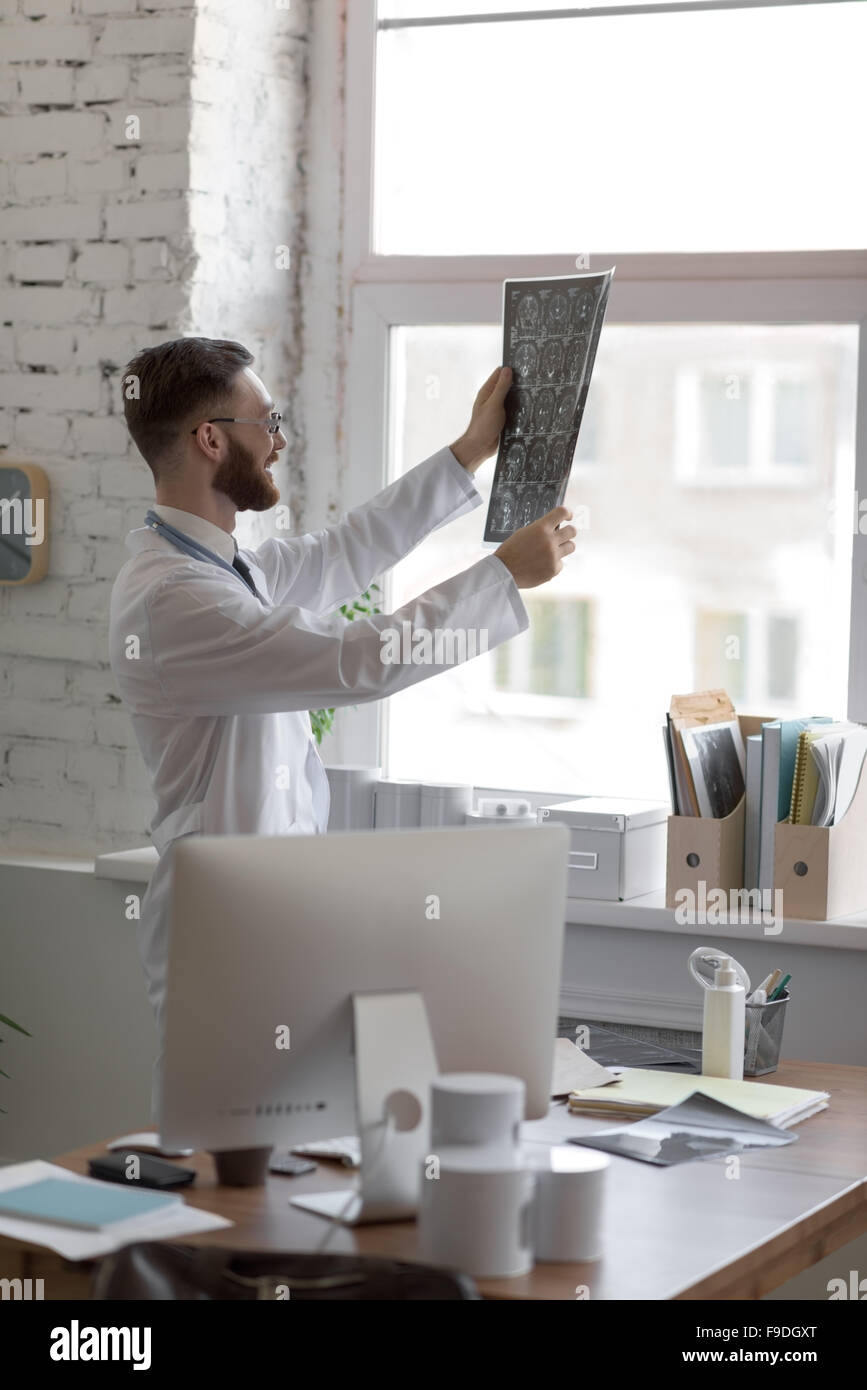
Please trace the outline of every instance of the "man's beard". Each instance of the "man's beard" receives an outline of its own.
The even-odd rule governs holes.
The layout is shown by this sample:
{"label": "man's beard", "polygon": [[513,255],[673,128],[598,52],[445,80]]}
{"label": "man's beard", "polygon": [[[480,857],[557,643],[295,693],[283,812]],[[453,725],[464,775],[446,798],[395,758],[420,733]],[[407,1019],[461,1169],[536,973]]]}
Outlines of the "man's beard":
{"label": "man's beard", "polygon": [[260,462],[236,440],[229,439],[228,444],[228,457],[215,473],[212,486],[227,496],[238,511],[265,511],[276,505],[280,497],[279,490]]}

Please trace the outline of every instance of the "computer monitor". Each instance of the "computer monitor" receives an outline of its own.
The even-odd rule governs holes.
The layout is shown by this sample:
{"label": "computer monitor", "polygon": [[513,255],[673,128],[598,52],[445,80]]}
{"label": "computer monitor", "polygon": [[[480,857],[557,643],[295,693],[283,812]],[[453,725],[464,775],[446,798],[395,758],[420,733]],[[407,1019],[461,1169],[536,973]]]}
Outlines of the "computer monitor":
{"label": "computer monitor", "polygon": [[568,830],[562,826],[364,832],[295,837],[184,837],[173,847],[172,898],[160,1131],[164,1143],[220,1151],[296,1144],[356,1132],[352,996],[381,991],[418,991],[423,995],[440,1072],[492,1072],[524,1078],[527,1119],[545,1115],[549,1100],[563,946]]}

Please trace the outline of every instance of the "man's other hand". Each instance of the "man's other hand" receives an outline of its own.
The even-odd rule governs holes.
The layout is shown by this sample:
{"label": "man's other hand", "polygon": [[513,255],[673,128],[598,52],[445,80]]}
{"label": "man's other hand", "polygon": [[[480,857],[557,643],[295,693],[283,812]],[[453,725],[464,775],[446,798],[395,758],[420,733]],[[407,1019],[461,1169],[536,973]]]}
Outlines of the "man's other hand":
{"label": "man's other hand", "polygon": [[512,381],[512,369],[507,367],[499,367],[494,370],[478,392],[473,406],[470,424],[465,432],[451,447],[453,454],[467,471],[474,473],[483,462],[496,452],[505,420],[504,402]]}
{"label": "man's other hand", "polygon": [[562,570],[564,557],[575,551],[576,527],[562,524],[571,520],[573,514],[562,505],[531,524],[516,531],[494,553],[511,572],[518,588],[524,589],[536,587],[547,582]]}

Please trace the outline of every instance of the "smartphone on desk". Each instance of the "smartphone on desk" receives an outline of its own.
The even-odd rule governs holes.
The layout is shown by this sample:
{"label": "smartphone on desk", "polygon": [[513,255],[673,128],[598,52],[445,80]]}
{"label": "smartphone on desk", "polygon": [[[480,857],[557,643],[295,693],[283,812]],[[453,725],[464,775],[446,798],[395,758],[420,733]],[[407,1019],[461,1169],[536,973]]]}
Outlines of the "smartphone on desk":
{"label": "smartphone on desk", "polygon": [[[194,1171],[152,1156],[131,1151],[113,1153],[90,1160],[89,1173],[93,1178],[147,1188],[166,1189],[192,1184],[196,1176]],[[133,1158],[138,1161],[138,1177],[132,1176],[133,1170],[129,1160]]]}

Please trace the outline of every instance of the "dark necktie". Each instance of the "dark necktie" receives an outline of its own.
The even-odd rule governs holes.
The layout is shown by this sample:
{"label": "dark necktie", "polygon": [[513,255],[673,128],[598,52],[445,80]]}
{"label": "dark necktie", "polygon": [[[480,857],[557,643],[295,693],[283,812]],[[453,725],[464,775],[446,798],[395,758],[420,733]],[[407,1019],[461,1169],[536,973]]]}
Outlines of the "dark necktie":
{"label": "dark necktie", "polygon": [[232,563],[234,568],[240,575],[252,592],[258,597],[258,593],[255,586],[250,569],[246,562],[236,553]]}

